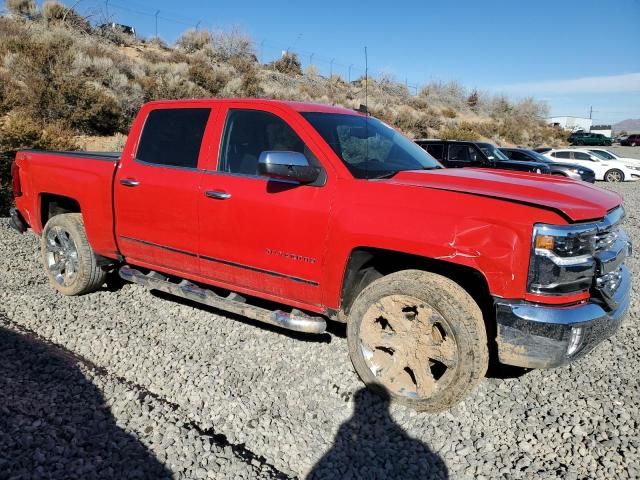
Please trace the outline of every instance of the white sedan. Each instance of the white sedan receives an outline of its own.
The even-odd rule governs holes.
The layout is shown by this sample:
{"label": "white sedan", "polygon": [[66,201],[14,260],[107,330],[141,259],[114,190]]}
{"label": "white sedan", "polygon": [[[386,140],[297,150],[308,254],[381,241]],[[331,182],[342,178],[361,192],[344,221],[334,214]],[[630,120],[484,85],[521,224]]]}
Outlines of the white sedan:
{"label": "white sedan", "polygon": [[631,168],[634,169],[634,167],[640,167],[640,159],[625,157],[623,157],[609,150],[604,149],[600,148],[588,148],[589,151],[595,154],[601,158],[606,161],[610,160],[614,162],[618,161]]}
{"label": "white sedan", "polygon": [[577,164],[589,168],[595,172],[596,180],[603,180],[609,182],[635,181],[640,179],[640,165],[631,167],[619,161],[610,160],[606,160],[587,149],[553,149],[543,154],[555,162]]}

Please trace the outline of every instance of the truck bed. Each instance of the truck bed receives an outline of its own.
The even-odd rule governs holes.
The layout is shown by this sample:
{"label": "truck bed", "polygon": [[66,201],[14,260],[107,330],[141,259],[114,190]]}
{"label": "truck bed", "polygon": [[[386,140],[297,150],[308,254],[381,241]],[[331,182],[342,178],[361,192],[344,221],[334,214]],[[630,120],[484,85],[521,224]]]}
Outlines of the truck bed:
{"label": "truck bed", "polygon": [[60,197],[72,199],[78,203],[84,216],[87,235],[95,251],[101,255],[113,258],[117,257],[118,251],[114,237],[113,196],[113,177],[122,153],[113,152],[49,151],[43,150],[19,150],[16,155],[16,162],[19,166],[23,183],[23,196],[16,199],[16,204],[33,230],[40,234],[45,224],[47,212],[42,209],[49,199],[55,199]]}

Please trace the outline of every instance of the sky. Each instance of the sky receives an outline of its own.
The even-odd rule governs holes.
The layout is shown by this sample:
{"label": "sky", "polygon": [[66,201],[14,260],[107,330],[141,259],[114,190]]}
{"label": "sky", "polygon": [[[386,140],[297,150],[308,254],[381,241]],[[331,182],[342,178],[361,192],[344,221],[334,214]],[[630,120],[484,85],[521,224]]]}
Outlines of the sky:
{"label": "sky", "polygon": [[588,116],[592,107],[594,123],[613,123],[628,118],[640,118],[640,0],[540,0],[525,2],[516,0],[364,1],[327,0],[317,1],[250,0],[201,2],[194,0],[77,0],[76,8],[98,22],[108,16],[117,22],[134,26],[140,36],[155,36],[155,13],[158,12],[158,35],[171,44],[187,28],[223,29],[238,28],[253,37],[260,60],[268,61],[278,57],[285,50],[298,52],[304,67],[312,61],[323,74],[336,73],[355,79],[364,72],[364,47],[367,46],[370,75],[390,74],[414,90],[433,80],[458,81],[468,88],[503,94],[515,99],[530,96],[548,102],[551,115]]}

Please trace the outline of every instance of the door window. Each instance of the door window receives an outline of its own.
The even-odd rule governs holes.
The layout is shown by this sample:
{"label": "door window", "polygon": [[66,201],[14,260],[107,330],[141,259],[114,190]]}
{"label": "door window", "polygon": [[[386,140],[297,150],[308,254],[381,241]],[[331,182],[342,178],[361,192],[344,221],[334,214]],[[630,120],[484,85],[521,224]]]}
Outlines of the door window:
{"label": "door window", "polygon": [[171,108],[169,109],[158,109],[150,112],[145,122],[136,155],[137,160],[150,164],[188,168],[197,168],[198,160],[203,136],[210,113],[210,108]]}
{"label": "door window", "polygon": [[438,160],[442,160],[443,158],[443,145],[441,144],[430,144],[426,146],[426,151],[432,156]]}
{"label": "door window", "polygon": [[272,113],[255,110],[231,110],[227,117],[221,148],[219,171],[256,176],[258,172],[258,160],[261,153],[265,151],[291,151],[303,153],[309,160],[312,156],[302,140],[286,122]]}
{"label": "door window", "polygon": [[573,152],[573,158],[576,160],[590,161],[592,160],[590,155],[587,154],[582,152]]}
{"label": "door window", "polygon": [[449,147],[449,161],[470,162],[480,162],[482,159],[481,154],[470,145],[466,145],[451,144]]}
{"label": "door window", "polygon": [[553,155],[554,157],[562,159],[570,159],[571,157],[571,152],[565,151],[561,151],[559,152],[555,152]]}

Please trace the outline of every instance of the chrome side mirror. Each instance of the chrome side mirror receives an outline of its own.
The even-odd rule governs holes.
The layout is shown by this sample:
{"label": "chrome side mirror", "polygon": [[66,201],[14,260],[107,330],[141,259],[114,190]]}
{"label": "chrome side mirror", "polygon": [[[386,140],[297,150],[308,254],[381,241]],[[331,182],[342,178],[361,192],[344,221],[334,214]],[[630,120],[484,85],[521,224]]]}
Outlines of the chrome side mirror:
{"label": "chrome side mirror", "polygon": [[290,180],[305,184],[314,182],[318,177],[320,173],[320,169],[310,165],[306,157],[301,152],[285,151],[264,151],[259,155],[258,166],[258,170],[260,174],[275,179]]}

